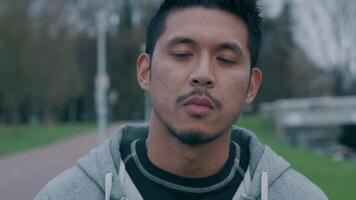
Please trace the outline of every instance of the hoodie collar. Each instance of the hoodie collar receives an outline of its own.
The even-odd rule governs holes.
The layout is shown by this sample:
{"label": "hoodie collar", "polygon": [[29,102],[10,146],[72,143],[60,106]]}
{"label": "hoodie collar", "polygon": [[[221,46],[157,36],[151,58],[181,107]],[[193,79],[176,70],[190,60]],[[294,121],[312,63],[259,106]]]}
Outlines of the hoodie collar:
{"label": "hoodie collar", "polygon": [[[104,144],[90,151],[88,155],[78,160],[77,165],[100,187],[102,191],[105,191],[106,174],[111,173],[112,175],[112,187],[111,196],[116,199],[120,199],[125,194],[122,194],[122,186],[119,180],[119,164],[121,160],[120,151],[120,144],[130,143],[132,141],[138,138],[143,138],[147,137],[149,127],[147,124],[141,125],[134,124],[136,125],[127,125],[119,127],[115,134],[112,138],[107,140]],[[250,196],[257,197],[261,195],[260,185],[262,172],[266,172],[269,174],[268,181],[269,187],[276,180],[290,167],[289,163],[272,151],[268,146],[261,144],[253,133],[245,129],[237,127],[232,128],[231,136],[232,140],[236,141],[241,140],[248,143],[250,152],[249,170],[251,179],[251,184],[247,195]]]}
{"label": "hoodie collar", "polygon": [[268,175],[268,186],[270,186],[286,171],[290,168],[290,164],[281,157],[274,152],[270,147],[261,143],[253,133],[246,129],[238,127],[233,127],[232,132],[232,140],[243,140],[249,143],[250,156],[249,167],[250,175],[251,179],[251,183],[247,192],[247,196],[258,198],[261,194],[261,182],[262,174],[267,173]]}
{"label": "hoodie collar", "polygon": [[83,170],[91,180],[97,184],[100,189],[104,192],[106,191],[107,174],[111,173],[111,181],[110,181],[112,185],[111,196],[116,199],[120,199],[124,196],[122,188],[123,187],[119,180],[119,167],[121,159],[120,152],[120,145],[116,144],[121,144],[132,141],[137,138],[147,137],[148,129],[148,125],[136,125],[131,124],[125,125],[118,128],[115,135],[111,138],[107,140],[101,145],[91,150],[89,154],[82,158],[77,161],[77,166]]}
{"label": "hoodie collar", "polygon": [[290,164],[281,157],[279,156],[267,146],[266,145],[264,151],[259,161],[257,167],[256,167],[254,175],[252,177],[251,185],[247,195],[257,197],[261,195],[261,188],[260,186],[262,182],[261,178],[263,173],[267,173],[268,175],[268,185],[269,187],[286,171],[290,168]]}

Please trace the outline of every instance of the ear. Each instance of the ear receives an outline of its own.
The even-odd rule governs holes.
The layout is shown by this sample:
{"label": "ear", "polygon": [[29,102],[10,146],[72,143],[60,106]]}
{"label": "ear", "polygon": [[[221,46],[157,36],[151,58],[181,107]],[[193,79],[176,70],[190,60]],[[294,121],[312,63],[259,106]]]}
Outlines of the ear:
{"label": "ear", "polygon": [[252,103],[256,96],[259,90],[262,80],[262,72],[259,68],[255,67],[254,67],[251,72],[251,75],[250,79],[249,86],[246,97],[246,103]]}
{"label": "ear", "polygon": [[149,55],[145,53],[141,53],[138,58],[137,61],[136,67],[137,71],[137,79],[140,86],[143,90],[149,90],[150,88],[150,57]]}

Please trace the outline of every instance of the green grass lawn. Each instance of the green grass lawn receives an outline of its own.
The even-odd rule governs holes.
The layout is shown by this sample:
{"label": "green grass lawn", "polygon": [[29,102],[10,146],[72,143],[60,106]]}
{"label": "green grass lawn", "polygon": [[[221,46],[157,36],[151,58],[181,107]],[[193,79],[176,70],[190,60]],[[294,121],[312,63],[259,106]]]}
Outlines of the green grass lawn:
{"label": "green grass lawn", "polygon": [[275,139],[273,122],[269,119],[258,117],[244,117],[241,121],[237,123],[239,126],[247,128],[255,132],[260,140],[264,143],[268,145],[291,163],[292,167],[303,174],[323,189],[331,200],[356,200],[356,163],[336,161],[326,157],[314,154],[308,151],[299,149],[283,144]]}
{"label": "green grass lawn", "polygon": [[41,125],[37,126],[21,125],[14,126],[4,125],[0,125],[0,158],[13,153],[36,147],[50,143],[54,142],[61,139],[86,132],[95,128],[95,123],[90,123],[76,124],[63,124]]}

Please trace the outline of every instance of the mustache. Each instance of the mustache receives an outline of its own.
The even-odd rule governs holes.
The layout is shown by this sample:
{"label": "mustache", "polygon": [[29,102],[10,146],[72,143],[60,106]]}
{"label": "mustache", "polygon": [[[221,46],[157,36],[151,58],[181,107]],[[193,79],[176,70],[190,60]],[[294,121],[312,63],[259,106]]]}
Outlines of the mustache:
{"label": "mustache", "polygon": [[216,98],[211,95],[210,92],[205,89],[201,89],[197,88],[198,89],[195,89],[189,93],[181,96],[177,97],[176,102],[177,104],[181,104],[188,99],[194,96],[204,96],[208,98],[212,103],[215,108],[220,109],[222,105],[222,103]]}

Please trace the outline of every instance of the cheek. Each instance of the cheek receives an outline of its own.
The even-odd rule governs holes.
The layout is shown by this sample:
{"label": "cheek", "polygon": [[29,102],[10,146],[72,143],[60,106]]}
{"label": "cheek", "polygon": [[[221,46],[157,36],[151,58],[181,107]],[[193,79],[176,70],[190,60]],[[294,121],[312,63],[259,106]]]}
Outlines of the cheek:
{"label": "cheek", "polygon": [[246,73],[238,74],[241,76],[236,76],[235,81],[235,90],[236,94],[244,98],[245,98],[246,95],[248,90],[249,84],[249,74],[247,71]]}
{"label": "cheek", "polygon": [[247,89],[247,85],[244,81],[243,83],[236,83],[235,85],[235,89],[234,89],[236,94],[240,96],[244,96],[246,93]]}
{"label": "cheek", "polygon": [[234,77],[225,78],[226,83],[227,82],[226,86],[229,86],[222,90],[224,92],[223,96],[225,97],[225,104],[228,105],[228,106],[231,110],[232,108],[230,107],[237,108],[242,104],[245,102],[244,101],[247,91],[248,87],[248,80],[245,79],[247,78],[240,77],[239,79],[238,76],[232,76]]}
{"label": "cheek", "polygon": [[166,99],[167,93],[169,90],[168,86],[169,87],[166,83],[168,82],[166,74],[161,72],[159,75],[157,72],[158,71],[153,71],[151,83],[151,95],[155,96],[159,96],[161,97],[157,99],[164,98],[164,100],[168,100]]}
{"label": "cheek", "polygon": [[170,102],[174,100],[175,100],[175,95],[174,95],[176,88],[177,83],[175,82],[176,78],[175,79],[175,75],[176,74],[171,71],[164,69],[156,68],[158,69],[153,70],[152,68],[151,87],[151,94],[153,98],[156,97],[155,99],[160,102]]}

